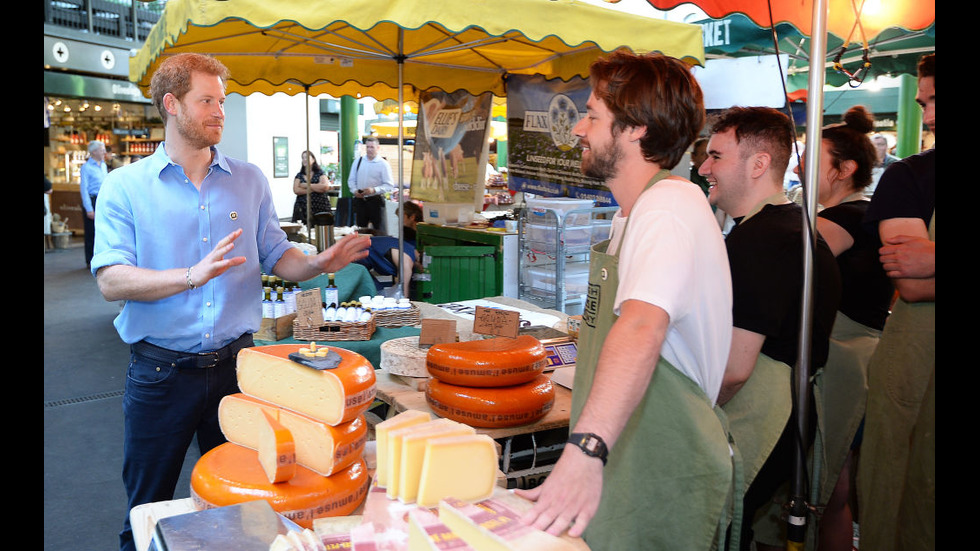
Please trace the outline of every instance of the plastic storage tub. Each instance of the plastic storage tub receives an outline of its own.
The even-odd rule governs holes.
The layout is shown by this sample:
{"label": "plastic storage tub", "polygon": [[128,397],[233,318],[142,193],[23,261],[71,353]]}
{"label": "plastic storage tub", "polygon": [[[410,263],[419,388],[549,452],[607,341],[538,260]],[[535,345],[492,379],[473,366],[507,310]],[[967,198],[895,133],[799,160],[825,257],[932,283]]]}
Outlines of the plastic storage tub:
{"label": "plastic storage tub", "polygon": [[558,223],[564,222],[565,226],[586,226],[590,224],[591,212],[577,212],[565,217],[571,211],[581,209],[589,209],[594,207],[594,201],[587,199],[579,199],[559,197],[553,198],[528,198],[526,202],[529,213],[528,221],[532,224],[554,224],[554,219],[546,209],[555,210],[558,217]]}
{"label": "plastic storage tub", "polygon": [[[588,289],[589,264],[581,262],[566,264],[564,275],[564,288],[566,295],[586,294]],[[530,288],[550,293],[556,293],[555,281],[556,275],[554,266],[527,268]]]}
{"label": "plastic storage tub", "polygon": [[[558,228],[553,225],[528,224],[526,238],[530,248],[541,251],[551,253],[557,252],[557,236]],[[565,226],[563,236],[563,246],[565,250],[587,248],[592,244],[593,228],[589,225],[582,226]]]}
{"label": "plastic storage tub", "polygon": [[604,219],[597,219],[592,221],[592,231],[591,242],[593,245],[609,238],[611,228],[612,220]]}

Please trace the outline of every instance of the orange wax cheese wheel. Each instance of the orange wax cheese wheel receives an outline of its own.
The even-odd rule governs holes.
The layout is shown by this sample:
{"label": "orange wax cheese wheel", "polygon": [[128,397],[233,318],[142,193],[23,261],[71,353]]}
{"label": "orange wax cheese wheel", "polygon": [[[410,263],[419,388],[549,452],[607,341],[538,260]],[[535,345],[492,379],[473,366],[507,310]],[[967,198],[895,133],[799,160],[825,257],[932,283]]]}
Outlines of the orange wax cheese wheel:
{"label": "orange wax cheese wheel", "polygon": [[302,466],[297,466],[294,476],[287,481],[275,484],[269,482],[259,462],[256,451],[228,442],[214,448],[202,456],[192,470],[190,487],[192,500],[198,510],[226,506],[261,499],[267,500],[275,511],[292,520],[302,527],[312,529],[314,518],[349,515],[359,507],[367,495],[369,487],[368,469],[364,460],[360,459],[345,469],[326,478]]}
{"label": "orange wax cheese wheel", "polygon": [[542,374],[527,383],[505,387],[491,388],[476,388],[449,384],[437,379],[430,379],[425,392],[427,402],[434,412],[443,417],[461,422],[475,427],[488,428],[510,427],[534,422],[546,415],[553,405],[555,397],[555,391],[550,378]]}
{"label": "orange wax cheese wheel", "polygon": [[434,377],[444,382],[456,385],[475,387],[491,387],[510,386],[525,383],[534,379],[542,373],[547,364],[547,353],[539,340],[529,335],[521,335],[516,338],[502,337],[453,343],[444,343],[431,346],[426,357],[426,365],[429,373]]}
{"label": "orange wax cheese wheel", "polygon": [[290,479],[295,474],[296,462],[295,444],[292,435],[288,429],[263,410],[262,415],[265,422],[259,424],[258,429],[259,436],[258,451],[259,462],[271,483],[279,483]]}
{"label": "orange wax cheese wheel", "polygon": [[427,412],[416,410],[406,410],[375,425],[376,455],[376,471],[375,476],[376,484],[381,487],[387,487],[388,482],[387,473],[387,467],[389,456],[387,444],[389,432],[401,428],[430,421],[432,416]]}
{"label": "orange wax cheese wheel", "polygon": [[362,456],[367,440],[368,427],[363,413],[350,422],[332,426],[308,416],[241,393],[236,393],[223,398],[219,405],[219,425],[227,440],[252,449],[259,450],[258,429],[263,422],[263,414],[267,414],[288,429],[293,436],[297,463],[326,477],[348,466]]}
{"label": "orange wax cheese wheel", "polygon": [[290,360],[287,355],[298,352],[303,346],[299,344],[283,344],[246,348],[239,352],[237,359],[237,376],[240,390],[245,394],[309,416],[332,426],[349,422],[369,408],[375,398],[376,386],[375,370],[368,360],[359,354],[330,346],[330,350],[340,355],[341,361],[337,368],[318,370]]}

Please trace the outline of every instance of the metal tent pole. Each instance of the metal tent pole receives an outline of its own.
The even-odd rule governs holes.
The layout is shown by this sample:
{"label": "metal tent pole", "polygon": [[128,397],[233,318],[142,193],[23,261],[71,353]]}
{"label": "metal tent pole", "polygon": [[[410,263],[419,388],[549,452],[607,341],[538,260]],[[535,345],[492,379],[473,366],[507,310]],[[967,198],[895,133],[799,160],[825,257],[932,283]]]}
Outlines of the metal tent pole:
{"label": "metal tent pole", "polygon": [[794,390],[796,401],[796,429],[800,444],[794,447],[794,460],[787,530],[787,549],[802,549],[805,540],[808,506],[807,502],[806,451],[803,446],[809,428],[810,392],[810,359],[813,301],[814,250],[816,241],[816,219],[818,171],[819,167],[825,74],[823,63],[826,41],[827,0],[814,0],[812,12],[812,33],[810,47],[810,59],[809,92],[807,100],[807,111],[804,190],[806,201],[803,219],[803,268],[804,280],[801,303],[801,317],[796,376],[794,383]]}

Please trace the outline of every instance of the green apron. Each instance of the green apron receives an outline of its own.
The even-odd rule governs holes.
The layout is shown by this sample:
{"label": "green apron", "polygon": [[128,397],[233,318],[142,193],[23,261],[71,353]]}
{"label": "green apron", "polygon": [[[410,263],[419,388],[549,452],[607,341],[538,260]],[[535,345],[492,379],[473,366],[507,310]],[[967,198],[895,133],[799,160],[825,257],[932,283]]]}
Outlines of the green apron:
{"label": "green apron", "polygon": [[867,397],[867,367],[880,339],[881,331],[855,322],[842,313],[838,311],[829,343],[829,352],[825,368],[819,368],[814,375],[814,396],[817,415],[817,440],[813,448],[821,461],[813,471],[814,477],[813,483],[819,490],[816,501],[818,507],[826,504],[830,497],[865,413]]}
{"label": "green apron", "polygon": [[[736,453],[732,455],[724,413],[713,406],[702,389],[661,357],[643,399],[633,413],[609,456],[604,472],[602,495],[598,510],[585,533],[585,539],[592,550],[676,549],[707,550],[724,538],[731,506],[740,505],[742,492],[735,482],[740,476]],[[618,283],[618,252],[607,253],[609,239],[591,247],[589,289],[579,338],[570,427],[574,427],[590,391],[603,342],[616,318],[613,309]],[[661,171],[647,184],[647,188],[667,175],[667,171]]]}
{"label": "green apron", "polygon": [[[826,367],[817,369],[813,377],[813,390],[816,412],[816,438],[807,456],[811,488],[808,499],[818,507],[824,506],[830,497],[865,412],[867,389],[867,366],[878,342],[881,332],[858,323],[838,312],[833,328]],[[790,486],[787,482],[776,491],[772,503],[759,514],[753,526],[755,541],[774,546],[785,546],[787,531],[784,504],[790,499]],[[810,525],[806,531],[806,549],[816,549],[817,525]]]}
{"label": "green apron", "polygon": [[[862,548],[873,549],[934,548],[935,540],[935,302],[908,303],[899,298],[894,305],[868,369],[868,398],[865,429],[860,455],[857,480],[858,484]],[[935,241],[935,210],[929,226],[929,239]]]}

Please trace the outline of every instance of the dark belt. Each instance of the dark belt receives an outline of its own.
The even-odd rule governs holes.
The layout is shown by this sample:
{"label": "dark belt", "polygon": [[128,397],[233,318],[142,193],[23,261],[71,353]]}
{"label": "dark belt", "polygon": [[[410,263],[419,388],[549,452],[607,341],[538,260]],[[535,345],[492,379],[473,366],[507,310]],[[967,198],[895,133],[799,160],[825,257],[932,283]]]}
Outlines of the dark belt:
{"label": "dark belt", "polygon": [[245,333],[240,337],[222,348],[208,352],[192,353],[174,351],[151,344],[145,341],[140,341],[131,345],[133,353],[163,362],[169,363],[179,368],[211,368],[217,366],[220,362],[230,359],[234,359],[242,348],[253,346],[253,338],[251,333]]}

